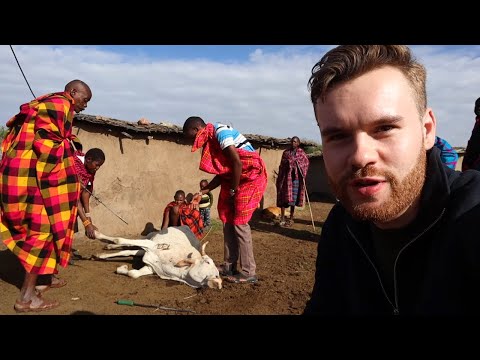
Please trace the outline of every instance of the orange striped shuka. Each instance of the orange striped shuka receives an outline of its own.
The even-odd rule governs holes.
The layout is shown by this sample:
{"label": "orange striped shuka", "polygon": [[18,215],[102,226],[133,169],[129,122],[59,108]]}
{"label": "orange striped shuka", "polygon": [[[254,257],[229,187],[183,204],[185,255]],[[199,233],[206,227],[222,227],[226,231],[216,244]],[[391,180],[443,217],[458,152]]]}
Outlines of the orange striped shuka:
{"label": "orange striped shuka", "polygon": [[191,152],[203,147],[199,169],[211,174],[219,175],[221,179],[221,187],[217,206],[220,219],[223,223],[227,223],[235,225],[242,225],[248,223],[261,200],[267,185],[267,174],[265,165],[263,160],[257,152],[248,151],[236,148],[242,163],[242,171],[239,185],[236,192],[234,204],[232,202],[229,190],[231,186],[231,179],[233,173],[230,160],[224,154],[216,137],[213,124],[208,123],[206,127],[198,131]]}
{"label": "orange striped shuka", "polygon": [[10,129],[2,144],[3,157],[0,163],[0,180],[1,214],[0,233],[4,243],[19,259],[26,271],[30,273],[43,274],[58,273],[58,266],[67,267],[70,256],[74,230],[74,225],[77,214],[77,204],[80,193],[80,186],[74,166],[73,151],[70,141],[79,141],[72,133],[72,126],[74,111],[74,100],[68,93],[60,92],[45,95],[20,106],[20,112],[9,120],[6,124]]}

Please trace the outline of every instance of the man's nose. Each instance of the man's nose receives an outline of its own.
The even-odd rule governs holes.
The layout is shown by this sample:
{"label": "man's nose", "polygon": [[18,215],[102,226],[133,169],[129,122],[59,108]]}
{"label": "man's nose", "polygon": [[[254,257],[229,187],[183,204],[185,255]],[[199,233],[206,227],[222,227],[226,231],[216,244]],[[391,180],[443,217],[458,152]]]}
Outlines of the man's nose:
{"label": "man's nose", "polygon": [[352,153],[350,161],[353,168],[359,169],[363,168],[368,165],[376,163],[378,156],[377,141],[373,138],[367,134],[363,133],[356,135],[352,143]]}

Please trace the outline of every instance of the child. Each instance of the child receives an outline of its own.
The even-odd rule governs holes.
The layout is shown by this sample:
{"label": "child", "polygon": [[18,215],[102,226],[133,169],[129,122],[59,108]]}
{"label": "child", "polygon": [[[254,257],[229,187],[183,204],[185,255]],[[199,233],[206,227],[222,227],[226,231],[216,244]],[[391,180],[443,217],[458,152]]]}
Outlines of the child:
{"label": "child", "polygon": [[185,200],[187,204],[191,204],[193,200],[194,195],[192,194],[194,193],[188,193],[185,198]]}
{"label": "child", "polygon": [[[96,172],[104,163],[105,159],[105,154],[100,148],[91,148],[85,155],[80,151],[76,151],[75,162],[77,173],[81,186],[81,194],[78,205],[78,215],[83,223],[85,228],[85,235],[92,239],[95,239],[95,235],[94,231],[98,229],[93,225],[90,212],[89,203],[91,195],[93,191],[93,183]],[[75,227],[75,232],[79,232],[77,223]]]}
{"label": "child", "polygon": [[204,225],[199,211],[185,202],[185,192],[182,190],[177,190],[174,196],[174,201],[170,202],[165,208],[163,214],[163,219],[161,229],[165,229],[172,226],[188,225],[197,238],[200,239],[203,235],[203,231]]}
{"label": "child", "polygon": [[[208,194],[203,194],[199,203],[200,214],[201,214],[203,222],[205,227],[207,227],[211,225],[210,218],[210,209],[213,204],[213,194],[210,192],[206,193]],[[202,179],[200,183],[200,187],[203,191],[208,185],[208,181],[206,179]]]}

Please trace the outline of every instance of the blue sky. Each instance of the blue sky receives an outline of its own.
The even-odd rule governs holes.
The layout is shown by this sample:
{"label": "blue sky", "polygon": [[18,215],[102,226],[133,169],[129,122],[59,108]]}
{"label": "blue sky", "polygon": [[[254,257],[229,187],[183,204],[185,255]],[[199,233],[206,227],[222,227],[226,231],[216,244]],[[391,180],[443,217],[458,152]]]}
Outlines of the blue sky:
{"label": "blue sky", "polygon": [[[14,45],[14,50],[36,96],[61,90],[68,81],[78,78],[88,83],[93,91],[93,97],[85,113],[132,121],[145,117],[156,123],[164,122],[182,125],[187,116],[198,115],[208,122],[220,121],[235,126],[240,132],[285,138],[294,136],[320,142],[320,134],[314,118],[307,86],[312,67],[331,46],[327,45],[151,45],[68,46],[60,45]],[[437,133],[455,146],[466,146],[474,123],[473,104],[480,95],[480,46],[440,46],[416,45],[411,48],[427,69],[428,77],[427,87],[429,104],[437,117]],[[32,96],[8,45],[0,45],[0,125],[4,123],[18,111],[19,105],[30,100]]]}
{"label": "blue sky", "polygon": [[197,59],[207,59],[224,62],[242,62],[249,60],[249,54],[260,48],[265,52],[275,52],[281,50],[284,46],[274,45],[261,46],[253,45],[165,45],[161,46],[157,45],[112,45],[110,46],[99,46],[98,48],[103,50],[126,54],[130,56],[148,56],[160,60],[184,59],[188,60]]}

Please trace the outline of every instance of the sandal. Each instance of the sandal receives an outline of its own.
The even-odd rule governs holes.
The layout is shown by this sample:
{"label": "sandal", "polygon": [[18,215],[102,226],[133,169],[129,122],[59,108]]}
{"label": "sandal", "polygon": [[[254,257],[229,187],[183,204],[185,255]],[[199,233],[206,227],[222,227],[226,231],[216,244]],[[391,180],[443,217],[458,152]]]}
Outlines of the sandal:
{"label": "sandal", "polygon": [[36,306],[32,306],[32,300],[31,300],[27,302],[22,302],[18,300],[16,302],[14,306],[14,308],[17,313],[30,312],[38,312],[52,309],[59,306],[59,302],[55,300],[47,300],[40,297],[41,302],[40,304]]}
{"label": "sandal", "polygon": [[292,226],[294,222],[293,219],[288,219],[287,221],[286,219],[284,226],[286,227],[290,227]]}
{"label": "sandal", "polygon": [[49,284],[43,284],[35,286],[35,290],[39,293],[42,293],[46,291],[51,288],[60,288],[67,285],[67,281],[65,279],[57,277],[54,275],[52,275],[52,282],[54,277],[57,280],[54,284],[53,282]]}
{"label": "sandal", "polygon": [[229,276],[225,278],[226,281],[232,283],[240,284],[252,283],[252,284],[257,282],[259,280],[258,279],[255,275],[251,276],[248,276],[241,273],[237,273],[239,274]]}
{"label": "sandal", "polygon": [[[52,283],[50,284],[50,288],[60,288],[67,285],[67,281],[65,279],[57,277],[58,276],[53,275],[52,278]],[[54,284],[53,279],[55,279],[57,280]]]}

